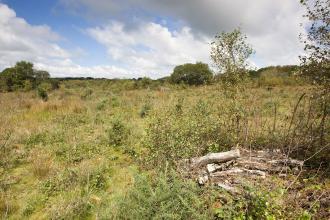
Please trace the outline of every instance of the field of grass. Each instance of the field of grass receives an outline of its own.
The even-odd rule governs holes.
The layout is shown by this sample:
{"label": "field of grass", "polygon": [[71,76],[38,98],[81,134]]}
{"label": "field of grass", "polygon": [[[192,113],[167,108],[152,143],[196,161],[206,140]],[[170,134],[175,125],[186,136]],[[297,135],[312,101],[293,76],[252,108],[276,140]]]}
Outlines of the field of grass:
{"label": "field of grass", "polygon": [[[277,177],[272,178],[274,194],[280,188],[286,188],[285,183],[291,183],[296,197],[291,193],[280,192],[275,196],[279,206],[261,207],[260,204],[268,204],[266,195],[258,195],[251,201],[260,203],[252,207],[260,207],[248,215],[236,202],[217,205],[216,194],[223,193],[213,189],[202,190],[192,183],[181,183],[185,180],[170,181],[174,187],[167,187],[168,178],[161,175],[167,172],[165,164],[170,164],[180,159],[201,155],[209,152],[226,150],[237,146],[249,149],[279,148],[300,159],[306,159],[313,152],[329,143],[329,120],[322,118],[323,107],[312,100],[311,86],[254,87],[250,85],[229,90],[219,84],[196,87],[166,85],[147,88],[128,88],[124,83],[102,80],[89,81],[63,81],[60,89],[50,92],[47,102],[42,101],[34,91],[24,92],[0,93],[0,216],[4,219],[186,219],[229,219],[234,216],[243,219],[248,216],[264,219],[282,218],[307,219],[314,215],[318,219],[326,219],[329,215],[329,201],[321,202],[330,195],[330,182],[326,175],[329,171],[323,166],[316,172],[315,164],[322,160],[325,166],[330,155],[318,154],[308,161],[313,171],[301,177],[289,176],[285,179]],[[175,211],[176,205],[167,203],[168,198],[181,204],[182,212]],[[191,195],[186,201],[173,196],[175,195]],[[185,203],[191,203],[191,207],[186,207]],[[142,210],[144,216],[136,210]],[[187,189],[181,185],[187,185]]]}

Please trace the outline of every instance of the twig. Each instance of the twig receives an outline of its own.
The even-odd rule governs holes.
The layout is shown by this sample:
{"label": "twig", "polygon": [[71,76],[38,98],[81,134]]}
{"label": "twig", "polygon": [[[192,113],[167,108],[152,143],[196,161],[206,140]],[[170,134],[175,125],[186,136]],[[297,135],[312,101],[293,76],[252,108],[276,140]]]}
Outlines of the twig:
{"label": "twig", "polygon": [[330,146],[330,143],[329,143],[323,147],[316,152],[311,156],[308,158],[304,160],[304,163],[309,160],[311,159],[323,150],[329,146]]}
{"label": "twig", "polygon": [[308,211],[309,213],[311,210],[314,206],[320,199],[325,193],[325,191],[321,193],[321,194],[311,206]]}

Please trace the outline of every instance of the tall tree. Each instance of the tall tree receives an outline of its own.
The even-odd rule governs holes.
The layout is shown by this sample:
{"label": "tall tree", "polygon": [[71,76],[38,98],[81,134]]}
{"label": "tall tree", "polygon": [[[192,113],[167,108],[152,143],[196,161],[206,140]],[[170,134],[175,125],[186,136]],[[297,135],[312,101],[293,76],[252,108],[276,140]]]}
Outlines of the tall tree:
{"label": "tall tree", "polygon": [[305,51],[307,55],[301,56],[302,70],[302,74],[309,77],[313,82],[324,85],[329,85],[330,81],[330,0],[301,0],[301,3],[306,7],[307,11],[305,17],[309,20],[310,24],[307,28],[307,35],[304,40],[304,36],[301,36],[303,40],[305,45]]}

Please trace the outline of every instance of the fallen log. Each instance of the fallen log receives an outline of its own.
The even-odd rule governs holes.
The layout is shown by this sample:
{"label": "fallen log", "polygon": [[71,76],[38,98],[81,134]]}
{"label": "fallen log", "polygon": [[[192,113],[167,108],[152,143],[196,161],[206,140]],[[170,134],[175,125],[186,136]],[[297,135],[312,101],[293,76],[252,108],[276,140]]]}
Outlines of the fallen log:
{"label": "fallen log", "polygon": [[231,168],[233,169],[222,171],[221,171],[210,174],[211,177],[221,177],[235,175],[239,174],[244,173],[244,170],[239,168]]}
{"label": "fallen log", "polygon": [[221,163],[236,159],[240,157],[240,152],[238,149],[230,151],[219,153],[211,153],[201,157],[193,158],[191,160],[191,166],[194,168],[196,168],[207,165],[208,164],[217,163]]}
{"label": "fallen log", "polygon": [[258,162],[254,160],[240,159],[237,161],[238,166],[239,166],[249,169],[255,169],[264,171],[268,171],[272,168],[267,163],[263,162]]}
{"label": "fallen log", "polygon": [[247,183],[255,183],[271,175],[276,174],[281,177],[285,177],[289,174],[298,174],[303,168],[304,162],[287,157],[285,154],[281,154],[279,150],[273,151],[268,150],[262,151],[249,151],[242,149],[240,150],[236,149],[227,152],[211,153],[201,157],[197,157],[180,161],[180,167],[184,174],[188,178],[195,179],[201,186],[206,185],[218,186],[232,194],[240,193],[244,191],[243,186]]}
{"label": "fallen log", "polygon": [[220,171],[228,169],[228,168],[233,166],[237,163],[236,162],[235,160],[232,160],[227,162],[220,164],[222,165],[211,163],[213,164],[207,164],[206,168],[208,173],[212,173],[216,171]]}
{"label": "fallen log", "polygon": [[247,173],[253,175],[262,176],[260,177],[265,178],[266,176],[266,172],[258,170],[256,170],[242,169]]}
{"label": "fallen log", "polygon": [[266,177],[266,173],[262,171],[258,170],[251,170],[243,168],[232,168],[232,169],[224,171],[221,171],[210,174],[210,177],[220,177],[231,176],[235,176],[239,174],[245,174],[257,176],[262,176],[260,177],[264,178]]}

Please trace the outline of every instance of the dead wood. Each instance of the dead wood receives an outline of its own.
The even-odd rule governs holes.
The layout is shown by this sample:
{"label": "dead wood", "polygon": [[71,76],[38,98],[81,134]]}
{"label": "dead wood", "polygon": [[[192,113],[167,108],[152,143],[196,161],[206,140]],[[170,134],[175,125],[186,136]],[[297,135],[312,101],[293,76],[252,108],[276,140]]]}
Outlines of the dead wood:
{"label": "dead wood", "polygon": [[303,161],[292,159],[287,157],[278,150],[266,151],[248,151],[235,149],[227,152],[211,153],[201,157],[193,158],[189,160],[183,160],[180,167],[184,172],[186,177],[196,179],[199,184],[202,185],[211,184],[222,188],[232,194],[239,192],[241,187],[248,182],[261,180],[272,174],[276,173],[281,176],[285,177],[288,174],[294,174],[303,168]]}
{"label": "dead wood", "polygon": [[195,168],[196,168],[207,165],[207,164],[216,163],[221,163],[236,159],[240,157],[240,151],[237,149],[231,151],[218,153],[211,153],[201,157],[193,158],[191,160],[191,166]]}

